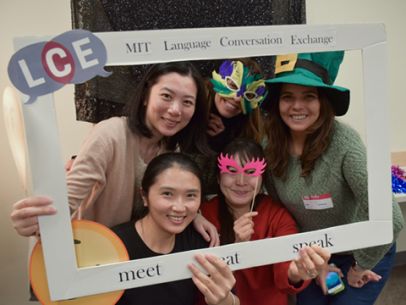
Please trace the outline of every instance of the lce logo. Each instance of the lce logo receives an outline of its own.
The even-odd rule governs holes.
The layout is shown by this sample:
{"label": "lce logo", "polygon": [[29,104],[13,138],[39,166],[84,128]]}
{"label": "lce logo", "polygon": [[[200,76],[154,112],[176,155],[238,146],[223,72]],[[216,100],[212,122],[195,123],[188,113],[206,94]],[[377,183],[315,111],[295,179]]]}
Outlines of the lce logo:
{"label": "lce logo", "polygon": [[9,77],[14,86],[23,93],[29,96],[27,103],[31,103],[35,101],[37,97],[53,92],[61,88],[68,83],[80,84],[98,75],[105,77],[109,76],[111,73],[103,69],[107,60],[107,54],[106,49],[102,41],[89,31],[81,30],[73,30],[64,33],[47,42],[40,42],[25,47],[16,52],[11,58],[8,65],[8,71]]}

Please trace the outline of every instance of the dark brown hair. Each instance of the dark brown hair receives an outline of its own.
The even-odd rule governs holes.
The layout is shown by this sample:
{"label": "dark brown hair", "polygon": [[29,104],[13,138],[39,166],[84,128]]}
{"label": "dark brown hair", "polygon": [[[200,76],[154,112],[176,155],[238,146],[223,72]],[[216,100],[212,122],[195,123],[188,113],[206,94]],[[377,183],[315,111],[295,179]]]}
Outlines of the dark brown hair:
{"label": "dark brown hair", "polygon": [[177,73],[183,76],[190,76],[195,82],[197,89],[196,101],[194,114],[187,126],[171,137],[166,139],[166,148],[169,150],[175,150],[178,146],[180,151],[193,153],[196,152],[206,155],[210,153],[207,146],[206,132],[208,123],[208,109],[206,97],[207,95],[204,81],[200,74],[191,62],[170,62],[166,63],[153,64],[143,77],[137,86],[134,94],[127,105],[126,111],[128,118],[128,125],[132,132],[147,137],[152,137],[151,131],[146,124],[146,110],[147,106],[145,102],[148,100],[152,86],[156,84],[161,76],[171,73]]}
{"label": "dark brown hair", "polygon": [[[280,178],[284,178],[287,170],[290,155],[289,148],[291,137],[289,127],[284,123],[280,115],[279,106],[279,100],[282,84],[277,84],[273,86],[270,101],[269,113],[267,115],[266,125],[268,140],[268,144],[265,150],[271,173],[275,176]],[[329,145],[331,137],[334,121],[334,111],[328,99],[326,91],[322,88],[317,87],[320,104],[320,113],[319,117],[316,121],[309,129],[306,138],[302,155],[300,157],[301,165],[302,169],[301,176],[304,177],[308,176],[313,169],[317,160],[325,151]]]}
{"label": "dark brown hair", "polygon": [[[257,141],[257,142],[261,142],[264,136],[265,131],[264,128],[264,123],[262,117],[262,113],[260,107],[256,107],[249,115],[244,115],[244,122],[241,128],[241,132],[238,136],[240,137],[251,138]],[[254,74],[258,74],[262,75],[261,68],[257,62],[250,58],[241,58],[237,59],[231,59],[234,61],[239,61],[243,63],[243,65],[249,69],[250,73]],[[215,106],[214,102],[216,93],[213,88],[213,86],[210,81],[207,81],[208,95],[209,109]]]}

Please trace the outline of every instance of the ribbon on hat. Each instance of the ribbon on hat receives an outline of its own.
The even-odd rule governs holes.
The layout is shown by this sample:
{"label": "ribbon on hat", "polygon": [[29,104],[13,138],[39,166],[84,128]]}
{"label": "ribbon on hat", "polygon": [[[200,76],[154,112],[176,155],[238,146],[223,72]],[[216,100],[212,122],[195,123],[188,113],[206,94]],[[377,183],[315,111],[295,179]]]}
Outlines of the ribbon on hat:
{"label": "ribbon on hat", "polygon": [[318,64],[312,61],[305,59],[298,58],[298,54],[288,54],[286,55],[281,55],[277,56],[275,66],[275,74],[279,74],[279,73],[292,71],[297,68],[302,68],[308,70],[322,79],[323,83],[330,85],[333,83],[330,78],[328,72],[325,68]]}
{"label": "ribbon on hat", "polygon": [[214,91],[224,98],[232,98],[241,97],[241,109],[244,114],[249,114],[251,111],[259,106],[267,96],[267,91],[265,81],[260,74],[251,74],[248,68],[240,61],[225,60],[219,67],[219,74],[215,71],[212,72],[212,79],[210,80],[213,85]]}

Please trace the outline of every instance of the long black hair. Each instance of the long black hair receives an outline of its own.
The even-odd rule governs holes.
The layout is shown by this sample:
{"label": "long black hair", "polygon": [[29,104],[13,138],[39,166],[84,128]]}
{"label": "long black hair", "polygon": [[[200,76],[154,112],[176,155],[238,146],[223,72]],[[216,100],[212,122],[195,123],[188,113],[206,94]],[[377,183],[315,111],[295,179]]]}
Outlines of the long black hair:
{"label": "long black hair", "polygon": [[146,112],[147,106],[145,102],[148,100],[152,86],[156,84],[161,76],[171,73],[177,73],[183,76],[189,76],[194,80],[197,90],[195,109],[194,113],[188,125],[174,135],[166,139],[166,147],[169,151],[178,148],[183,152],[192,153],[201,153],[205,155],[211,154],[209,148],[208,150],[206,133],[208,124],[208,106],[206,98],[206,88],[202,77],[199,72],[191,62],[169,62],[167,63],[160,63],[152,65],[138,84],[132,97],[126,107],[126,113],[128,117],[128,125],[132,132],[147,137],[151,137],[152,133],[146,124]]}

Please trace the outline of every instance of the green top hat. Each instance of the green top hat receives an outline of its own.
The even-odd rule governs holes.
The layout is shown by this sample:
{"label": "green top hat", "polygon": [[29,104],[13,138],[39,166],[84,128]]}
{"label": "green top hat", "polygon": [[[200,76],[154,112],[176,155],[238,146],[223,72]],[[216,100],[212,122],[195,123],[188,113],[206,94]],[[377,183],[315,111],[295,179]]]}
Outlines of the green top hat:
{"label": "green top hat", "polygon": [[349,106],[350,94],[349,89],[333,85],[338,73],[339,68],[344,56],[344,51],[335,51],[333,52],[305,53],[297,54],[281,55],[277,56],[275,64],[275,78],[266,80],[270,87],[270,94],[272,97],[273,85],[276,84],[287,83],[324,88],[332,105],[336,116],[344,115],[347,111]]}

